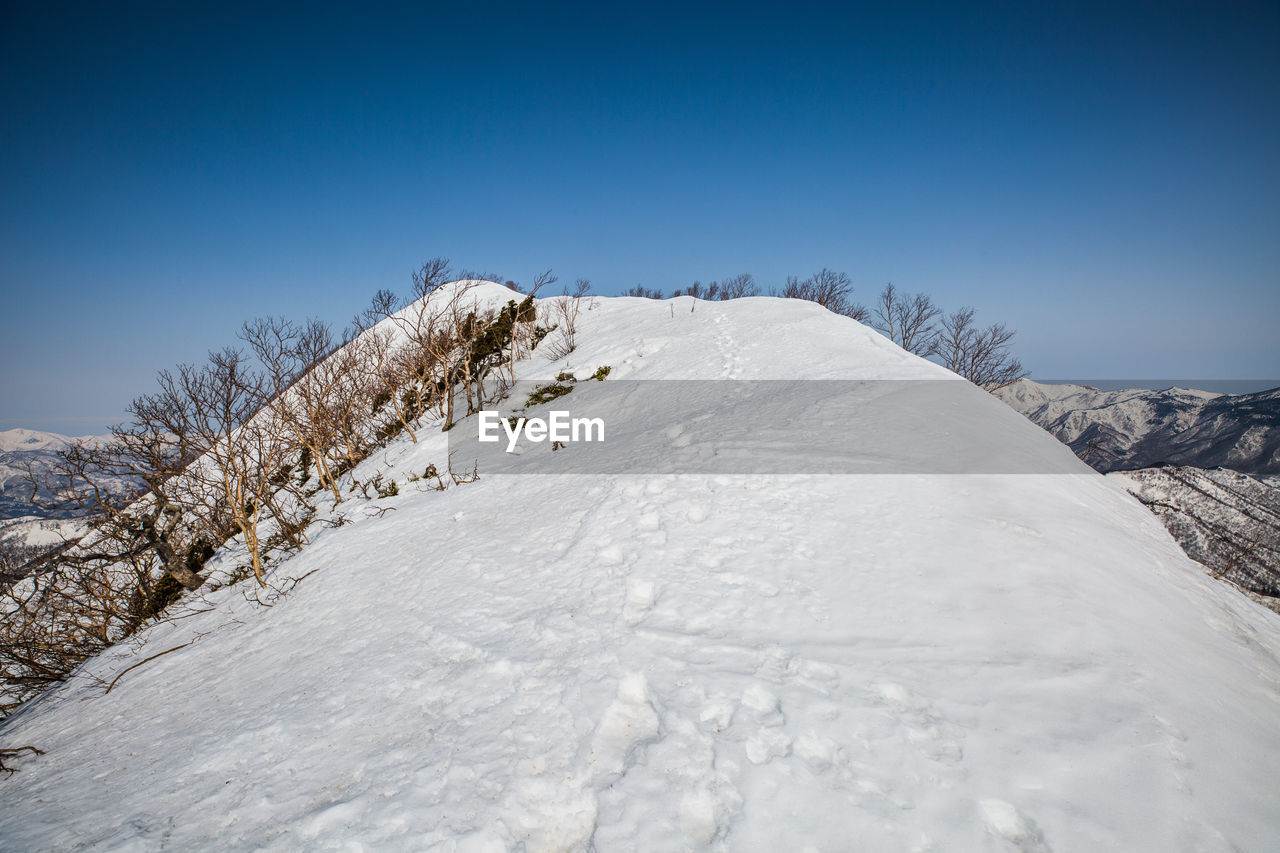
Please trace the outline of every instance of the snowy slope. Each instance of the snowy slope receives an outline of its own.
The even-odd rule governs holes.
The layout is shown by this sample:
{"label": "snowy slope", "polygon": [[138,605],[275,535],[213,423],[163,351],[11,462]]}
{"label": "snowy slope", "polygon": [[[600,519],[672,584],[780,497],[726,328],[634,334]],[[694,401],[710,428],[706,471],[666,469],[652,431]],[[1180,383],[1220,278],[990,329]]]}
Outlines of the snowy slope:
{"label": "snowy slope", "polygon": [[[0,798],[0,846],[5,849],[354,850],[1269,850],[1280,822],[1280,618],[1205,576],[1143,506],[999,401],[974,388],[950,415],[989,423],[977,455],[1002,447],[1034,448],[1074,473],[1033,475],[494,475],[438,493],[406,477],[445,460],[446,436],[428,429],[417,445],[403,438],[356,469],[364,479],[379,471],[403,485],[398,497],[339,506],[348,524],[312,528],[313,545],[276,569],[272,580],[293,590],[264,609],[232,586],[206,592],[203,605],[88,664],[84,676],[30,704],[0,729],[3,746],[36,745],[48,754],[19,758]],[[613,366],[608,382],[632,379],[938,379],[946,372],[899,350],[876,333],[807,303],[766,299],[705,303],[604,298],[582,316],[578,350],[554,365],[538,357],[523,367],[526,379]]]}
{"label": "snowy slope", "polygon": [[1088,386],[1043,384],[1023,379],[996,392],[1008,404],[1059,438],[1100,471],[1128,470],[1164,464],[1186,465],[1210,469],[1224,467],[1255,475],[1280,473],[1280,388],[1239,396],[1176,388],[1159,391],[1137,389],[1102,391]]}
{"label": "snowy slope", "polygon": [[1280,613],[1280,488],[1238,472],[1223,469],[1207,470],[1177,465],[1108,474],[1157,514],[1189,556],[1229,582],[1257,596],[1259,602]]}
{"label": "snowy slope", "polygon": [[87,526],[82,519],[64,519],[27,516],[23,517],[0,519],[0,585],[26,576],[33,561],[78,539],[86,532]]}

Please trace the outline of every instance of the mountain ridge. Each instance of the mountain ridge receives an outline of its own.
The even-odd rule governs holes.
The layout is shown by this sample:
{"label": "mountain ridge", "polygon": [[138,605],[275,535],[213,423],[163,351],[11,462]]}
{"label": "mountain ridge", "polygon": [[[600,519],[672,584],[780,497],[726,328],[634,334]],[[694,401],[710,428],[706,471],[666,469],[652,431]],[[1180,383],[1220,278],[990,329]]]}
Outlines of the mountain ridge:
{"label": "mountain ridge", "polygon": [[1224,467],[1250,474],[1264,475],[1280,473],[1280,388],[1247,394],[1231,395],[1187,389],[1103,391],[1085,386],[1043,384],[1025,378],[995,392],[999,398],[1055,436],[1101,472],[1145,468],[1160,464],[1186,465],[1209,469]]}
{"label": "mountain ridge", "polygon": [[[1145,508],[993,397],[970,385],[956,410],[989,423],[983,445],[1025,444],[1070,464],[1070,474],[996,474],[496,476],[436,489],[425,470],[448,468],[450,443],[440,418],[424,417],[417,442],[401,434],[343,475],[341,505],[323,503],[306,548],[270,566],[266,608],[243,585],[244,543],[234,539],[207,564],[211,582],[170,619],[98,657],[3,725],[5,742],[37,744],[46,755],[24,756],[0,803],[0,836],[18,848],[117,849],[158,846],[283,850],[352,843],[393,850],[842,849],[851,837],[874,849],[1180,849],[1266,846],[1280,817],[1268,785],[1280,752],[1280,618],[1204,575]],[[611,366],[606,383],[631,379],[940,379],[947,375],[862,326],[806,303],[768,299],[713,303],[600,298],[583,309],[576,350],[557,360],[541,347],[519,365],[518,379],[543,383]],[[453,430],[474,430],[476,418],[459,418]]]}

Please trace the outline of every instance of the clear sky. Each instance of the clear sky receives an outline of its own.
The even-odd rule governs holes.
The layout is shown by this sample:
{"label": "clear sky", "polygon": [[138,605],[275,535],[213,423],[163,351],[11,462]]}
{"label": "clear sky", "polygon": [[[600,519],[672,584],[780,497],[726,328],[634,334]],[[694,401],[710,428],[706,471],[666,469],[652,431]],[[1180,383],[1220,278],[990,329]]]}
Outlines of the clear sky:
{"label": "clear sky", "polygon": [[889,282],[1017,328],[1016,352],[1036,377],[1270,378],[1280,370],[1280,3],[749,4],[537,3],[349,4],[0,3],[0,359],[0,424],[82,434],[118,420],[131,397],[152,390],[154,372],[231,342],[241,322],[257,315],[319,316],[341,325],[381,286],[404,291],[412,268],[431,255],[521,281],[550,266],[565,280],[585,275],[606,295],[639,283],[665,290],[749,270],[766,286],[825,266],[848,272],[864,301]]}

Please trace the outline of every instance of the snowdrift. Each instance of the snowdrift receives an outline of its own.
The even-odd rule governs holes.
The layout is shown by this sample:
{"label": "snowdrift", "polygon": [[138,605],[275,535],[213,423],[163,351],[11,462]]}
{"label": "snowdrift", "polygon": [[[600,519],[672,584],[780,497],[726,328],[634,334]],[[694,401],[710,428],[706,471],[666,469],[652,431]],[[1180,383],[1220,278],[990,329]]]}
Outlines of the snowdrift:
{"label": "snowdrift", "polygon": [[[273,581],[293,589],[266,609],[230,586],[87,665],[83,676],[29,704],[3,727],[3,746],[36,745],[47,754],[19,758],[0,798],[0,847],[17,850],[686,850],[1266,850],[1280,825],[1280,618],[1204,575],[1143,506],[998,400],[972,388],[949,415],[986,424],[974,452],[1043,453],[1048,474],[496,474],[439,492],[412,478],[447,461],[450,436],[427,428],[418,444],[399,439],[353,473],[397,480],[399,495],[342,503],[343,525],[316,526],[310,547],[274,569]],[[568,370],[580,379],[609,364],[608,380],[950,380],[946,371],[905,353],[871,330],[805,302],[758,298],[719,303],[600,298],[581,314],[577,350],[553,364],[539,348],[520,378],[547,381]],[[662,444],[628,447],[622,435],[611,451],[662,456]],[[511,292],[493,285],[476,296],[505,303]]]}

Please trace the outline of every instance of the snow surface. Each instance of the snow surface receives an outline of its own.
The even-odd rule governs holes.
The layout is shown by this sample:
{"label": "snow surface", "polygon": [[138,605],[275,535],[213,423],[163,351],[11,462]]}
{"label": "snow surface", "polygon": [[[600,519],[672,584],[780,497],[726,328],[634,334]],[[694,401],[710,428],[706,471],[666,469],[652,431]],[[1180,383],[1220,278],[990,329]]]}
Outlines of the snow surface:
{"label": "snow surface", "polygon": [[87,527],[85,521],[74,519],[49,519],[36,516],[27,516],[11,519],[0,519],[0,541],[23,547],[45,548],[64,544],[69,540],[78,538],[86,533]]}
{"label": "snow surface", "polygon": [[[1032,475],[495,475],[439,493],[406,478],[445,461],[446,436],[428,429],[416,445],[400,439],[354,472],[397,479],[401,494],[371,503],[353,496],[334,511],[350,523],[311,527],[312,546],[275,568],[272,581],[291,590],[267,608],[248,599],[245,585],[210,590],[182,616],[86,664],[83,676],[27,705],[0,730],[3,746],[36,745],[47,754],[16,758],[0,799],[0,848],[19,850],[820,850],[1274,850],[1280,818],[1280,618],[1204,575],[1146,508],[999,401],[974,388],[965,414],[990,413],[989,445],[1039,443],[1079,473]],[[939,378],[948,375],[852,321],[803,302],[752,298],[728,303],[601,298],[580,318],[579,349],[555,364],[535,354],[522,379],[612,365],[610,379]],[[478,295],[505,302],[510,291],[486,286]]]}

